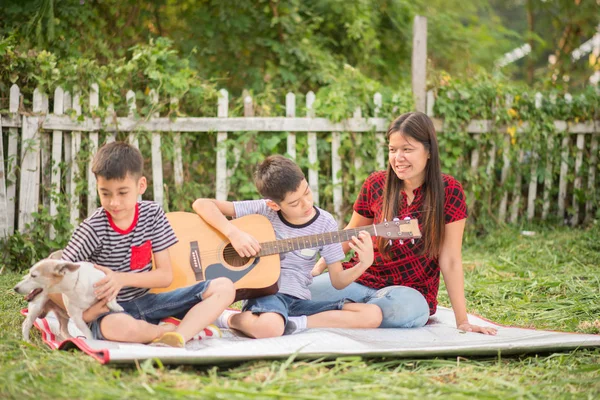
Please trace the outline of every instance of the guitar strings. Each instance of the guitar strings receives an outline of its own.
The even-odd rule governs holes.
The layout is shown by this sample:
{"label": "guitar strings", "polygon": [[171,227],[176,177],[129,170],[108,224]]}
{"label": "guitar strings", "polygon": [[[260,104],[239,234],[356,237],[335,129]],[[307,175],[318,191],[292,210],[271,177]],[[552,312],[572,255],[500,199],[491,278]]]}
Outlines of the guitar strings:
{"label": "guitar strings", "polygon": [[[200,254],[206,256],[214,256],[222,253],[224,257],[232,258],[245,259],[249,260],[249,259],[258,257],[258,254],[254,256],[241,256],[233,247],[229,241],[224,250],[208,250],[204,251],[200,250]],[[421,215],[425,212],[429,212],[433,209],[429,208],[428,209],[418,210],[412,212],[404,213],[405,214],[421,214]],[[290,252],[296,250],[292,248],[291,250],[287,250],[274,253],[274,254]],[[299,237],[291,237],[293,238],[281,239],[275,240],[275,242],[280,241],[284,241],[288,239],[296,239]],[[279,248],[284,246],[274,246],[275,249],[279,250]],[[345,240],[335,243],[342,243],[347,241]],[[274,241],[269,241],[268,242],[264,242],[261,244],[269,243]],[[263,251],[265,247],[261,246],[261,251]],[[352,229],[357,229],[361,227],[352,228]],[[380,222],[376,225],[383,223],[384,222]]]}

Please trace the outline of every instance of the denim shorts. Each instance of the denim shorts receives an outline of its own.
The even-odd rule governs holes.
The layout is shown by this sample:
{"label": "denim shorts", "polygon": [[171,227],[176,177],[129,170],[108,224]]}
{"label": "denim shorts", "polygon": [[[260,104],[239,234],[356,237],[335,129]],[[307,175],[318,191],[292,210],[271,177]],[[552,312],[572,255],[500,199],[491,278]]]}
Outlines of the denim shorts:
{"label": "denim shorts", "polygon": [[[182,319],[189,310],[197,304],[202,301],[204,293],[209,286],[210,280],[199,282],[191,286],[177,289],[169,292],[159,293],[148,293],[138,298],[125,302],[118,303],[124,308],[124,312],[130,315],[136,319],[143,320],[152,324],[158,324],[163,318],[172,317]],[[105,339],[100,330],[100,322],[105,316],[118,312],[110,311],[100,315],[96,320],[92,321],[89,325],[94,339],[101,340]]]}
{"label": "denim shorts", "polygon": [[335,289],[330,280],[329,273],[324,273],[314,278],[313,282],[309,287],[312,297],[315,301],[324,300],[332,301],[336,299],[346,298],[358,303],[375,304],[381,308],[383,315],[383,320],[379,328],[411,328],[424,326],[428,321],[430,314],[429,306],[423,294],[413,288],[405,286],[390,286],[379,289],[372,288],[353,282],[342,290]]}
{"label": "denim shorts", "polygon": [[326,311],[337,310],[341,310],[348,300],[344,299],[340,299],[336,301],[315,301],[304,299],[300,299],[293,296],[281,293],[248,300],[245,301],[241,311],[250,311],[254,314],[259,314],[269,312],[273,312],[281,315],[287,324],[289,316],[312,315]]}

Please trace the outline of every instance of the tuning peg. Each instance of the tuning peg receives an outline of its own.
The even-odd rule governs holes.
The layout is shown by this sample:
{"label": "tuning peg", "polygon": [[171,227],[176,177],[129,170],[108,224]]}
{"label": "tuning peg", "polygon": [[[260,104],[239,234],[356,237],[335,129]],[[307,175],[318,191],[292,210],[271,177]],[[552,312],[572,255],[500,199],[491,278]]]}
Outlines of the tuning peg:
{"label": "tuning peg", "polygon": [[413,239],[411,239],[411,243],[414,244],[415,244],[415,240]]}
{"label": "tuning peg", "polygon": [[391,246],[393,245],[393,241],[391,240],[390,239],[388,243],[390,247]]}
{"label": "tuning peg", "polygon": [[410,221],[411,219],[411,218],[407,216],[407,217],[404,218],[404,221]]}
{"label": "tuning peg", "polygon": [[405,244],[404,243],[404,242],[401,238],[399,241],[400,246],[401,245]]}
{"label": "tuning peg", "polygon": [[395,222],[400,220],[398,217],[394,217],[393,220]]}

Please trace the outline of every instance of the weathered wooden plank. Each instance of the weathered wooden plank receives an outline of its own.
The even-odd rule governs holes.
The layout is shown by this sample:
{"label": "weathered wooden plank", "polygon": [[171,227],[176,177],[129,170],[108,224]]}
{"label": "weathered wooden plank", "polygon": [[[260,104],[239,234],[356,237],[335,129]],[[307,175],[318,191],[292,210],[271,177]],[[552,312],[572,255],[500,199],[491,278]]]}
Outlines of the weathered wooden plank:
{"label": "weathered wooden plank", "polygon": [[[239,163],[241,159],[242,151],[240,147],[236,145],[234,145],[232,150],[234,155],[233,165],[227,167],[227,182],[226,186],[227,188],[226,192],[229,193],[230,189],[230,185],[231,179],[235,172],[238,167]],[[254,111],[252,97],[250,96],[248,91],[244,90],[244,117],[250,117],[254,116]],[[238,134],[234,136],[238,139],[241,135]]]}
{"label": "weathered wooden plank", "polygon": [[560,165],[559,186],[558,203],[558,216],[560,220],[563,220],[565,215],[567,188],[568,183],[567,179],[570,138],[568,134],[563,138],[561,146],[562,146]]}
{"label": "weathered wooden plank", "polygon": [[583,154],[585,143],[585,136],[582,134],[578,134],[576,143],[577,151],[575,161],[575,177],[574,181],[572,202],[573,214],[571,222],[572,225],[576,225],[579,223],[580,205],[578,198],[578,192],[580,192],[582,188],[582,176],[581,172],[583,161]]}
{"label": "weathered wooden plank", "polygon": [[118,117],[114,120],[105,119],[101,121],[89,118],[85,118],[80,122],[67,116],[60,116],[49,115],[43,123],[43,128],[48,130],[91,131],[103,130],[109,132],[121,131],[130,132],[139,130],[169,132],[189,132],[193,133],[212,132],[245,132],[249,131],[270,132],[279,132],[283,131],[296,132],[345,132],[349,131],[358,132],[369,132],[373,130],[383,132],[387,130],[388,120],[381,118],[371,118],[356,120],[351,118],[338,123],[334,123],[325,118],[256,117],[251,118],[239,117],[224,118],[206,117],[182,117],[173,121],[164,117],[148,120],[137,120],[126,117]]}
{"label": "weathered wooden plank", "polygon": [[[81,132],[74,131],[71,136],[70,145],[71,162],[70,177],[70,182],[71,182],[69,195],[70,203],[70,223],[74,228],[79,223],[80,217],[79,209],[80,203],[79,194],[77,191],[77,181],[80,177],[79,158],[81,147]],[[77,116],[81,115],[80,93],[78,92],[73,95],[73,108]]]}
{"label": "weathered wooden plank", "polygon": [[[376,133],[377,151],[377,165],[379,169],[385,169],[386,163],[386,134],[379,132]],[[375,119],[378,118],[380,112],[382,108],[382,95],[379,93],[375,93],[374,98],[374,102],[375,106],[374,115]]]}
{"label": "weathered wooden plank", "polygon": [[[355,171],[355,186],[360,187],[363,181],[360,179],[359,172],[363,164],[363,160],[361,155],[362,147],[362,136],[361,132],[356,134],[355,149],[354,167]],[[362,112],[360,107],[358,107],[354,110],[353,118],[358,119],[362,118]]]}
{"label": "weathered wooden plank", "polygon": [[425,113],[426,111],[426,81],[427,59],[427,18],[422,16],[417,15],[414,17],[413,28],[413,43],[411,63],[412,75],[412,90],[415,101],[415,110]]}
{"label": "weathered wooden plank", "polygon": [[[540,160],[538,152],[540,150],[539,143],[535,143],[531,152],[530,165],[530,177],[528,190],[527,205],[527,220],[529,221],[533,220],[535,213],[535,202],[537,195],[537,171],[539,160]],[[538,110],[542,105],[542,95],[538,92],[535,96],[535,106]]]}
{"label": "weathered wooden plank", "polygon": [[19,128],[22,126],[22,122],[20,116],[16,114],[9,114],[7,115],[0,115],[0,120],[4,128]]}
{"label": "weathered wooden plank", "polygon": [[[296,118],[296,109],[295,94],[290,92],[286,94],[286,118]],[[287,139],[287,152],[290,157],[294,160],[296,160],[296,136],[294,132],[288,132]]]}
{"label": "weathered wooden plank", "polygon": [[[567,131],[571,134],[590,133],[597,132],[597,127],[600,121],[589,121],[576,123],[568,121],[558,121],[554,121],[554,128],[556,132],[561,133]],[[490,120],[471,120],[465,129],[469,133],[481,133],[492,132],[494,128],[494,123]],[[437,132],[442,132],[448,129],[448,127],[444,125],[444,120],[436,118],[433,119],[434,126]],[[529,131],[530,129],[530,125],[527,121],[515,128],[517,134]],[[497,127],[498,131],[502,131],[506,129],[506,125]]]}
{"label": "weathered wooden plank", "polygon": [[[217,133],[217,148],[216,171],[216,200],[227,200],[228,195],[227,188],[227,144],[226,146],[227,135],[227,131],[221,131]],[[218,118],[226,118],[228,114],[228,93],[226,89],[221,89],[218,101]]]}
{"label": "weathered wooden plank", "polygon": [[550,206],[550,194],[552,187],[552,183],[553,173],[552,175],[553,164],[552,155],[554,146],[554,142],[553,137],[549,135],[546,142],[546,146],[545,159],[546,161],[544,177],[544,182],[542,214],[541,216],[542,220],[545,220],[549,214]]}
{"label": "weathered wooden plank", "polygon": [[[35,116],[23,116],[22,127],[21,162],[19,193],[19,209],[18,228],[19,232],[25,232],[27,226],[34,222],[33,213],[38,211],[39,199],[40,163],[40,139],[38,129],[38,125],[41,117]],[[35,114],[40,111],[43,103],[42,94],[39,89],[35,89],[33,97],[33,110]]]}
{"label": "weathered wooden plank", "polygon": [[[479,148],[480,134],[474,135],[475,147],[471,153],[470,171],[471,177],[476,177],[479,164],[480,155]],[[473,209],[474,202],[475,200],[475,196],[474,191],[470,189],[467,194],[467,205],[468,209]]]}
{"label": "weathered wooden plank", "polygon": [[[6,182],[7,186],[6,190],[7,202],[7,234],[10,235],[14,234],[16,224],[15,217],[17,211],[16,206],[17,180],[18,180],[17,167],[20,164],[18,150],[19,133],[18,128],[9,128],[8,135],[8,144],[6,166]],[[20,88],[15,84],[11,86],[9,101],[9,114],[21,124],[21,119],[18,114],[20,101]]]}
{"label": "weathered wooden plank", "polygon": [[[514,224],[518,219],[521,200],[522,171],[522,170],[519,166],[516,170],[515,184],[513,189],[512,198],[511,211],[510,222]],[[521,149],[518,156],[518,166],[522,165],[524,157],[524,151]]]}
{"label": "weathered wooden plank", "polygon": [[[177,132],[173,135],[174,145],[174,176],[175,184],[176,188],[180,188],[183,184],[183,169],[182,152],[181,133]],[[170,101],[172,108],[177,108],[173,106],[178,103],[178,98],[172,98]]]}
{"label": "weathered wooden plank", "polygon": [[[52,143],[51,188],[50,190],[52,194],[50,197],[50,215],[55,218],[58,214],[58,206],[56,194],[60,193],[61,171],[60,163],[62,159],[63,133],[62,131],[52,131]],[[62,115],[64,111],[64,90],[60,87],[56,87],[54,94],[54,108],[53,113],[56,115]],[[56,238],[56,232],[53,225],[52,227],[51,225],[49,234],[51,239]]]}
{"label": "weathered wooden plank", "polygon": [[598,167],[598,153],[599,145],[598,147],[599,136],[597,135],[592,136],[590,151],[590,156],[588,172],[588,180],[587,184],[588,192],[588,196],[586,201],[585,216],[585,222],[588,223],[594,218],[593,212],[594,202],[598,198],[597,189],[595,184],[596,170]]}
{"label": "weathered wooden plank", "polygon": [[[164,199],[163,168],[161,146],[161,134],[158,132],[152,132],[151,151],[152,172],[153,194],[153,198],[154,202],[158,203],[161,207],[165,208]],[[152,89],[150,93],[150,97],[153,107],[156,108],[159,102],[159,96],[156,90]],[[152,117],[159,118],[159,112],[155,112]]]}
{"label": "weathered wooden plank", "polygon": [[[67,198],[69,202],[71,201],[72,191],[72,186],[75,184],[72,180],[72,173],[73,163],[75,158],[72,152],[72,139],[73,133],[63,132],[63,141],[64,161],[65,169],[64,173],[65,179],[65,193],[67,194]],[[70,92],[63,92],[63,111],[66,111],[72,108],[72,100]]]}
{"label": "weathered wooden plank", "polygon": [[[356,132],[386,132],[390,121],[384,118],[368,118],[357,120],[352,118],[336,123],[332,122],[325,118],[317,118],[257,117],[251,118],[235,117],[229,118],[207,117],[184,117],[173,120],[165,117],[153,119],[147,121],[126,117],[108,117],[103,120],[94,119],[87,117],[80,121],[65,115],[61,116],[49,115],[43,122],[42,127],[46,130],[81,131],[96,131],[101,130],[113,133],[117,131],[127,132],[141,130],[168,132],[183,132],[200,133],[221,131],[236,132],[256,131],[267,132],[279,132],[283,131],[296,132],[330,132],[334,131],[343,132],[351,131]],[[600,120],[576,123],[565,121],[554,121],[555,131],[560,133],[568,130],[570,134],[593,133],[597,132]],[[474,134],[505,130],[506,126],[495,126],[492,120],[471,120],[465,129],[466,132]],[[3,115],[2,121],[4,127],[20,127],[20,123],[14,117]],[[449,130],[442,119],[432,118],[437,133]],[[521,133],[530,129],[529,124],[525,122],[517,127],[516,133]]]}
{"label": "weathered wooden plank", "polygon": [[[42,183],[41,190],[42,203],[44,208],[49,209],[51,200],[51,195],[52,191],[51,184],[52,160],[51,135],[46,131],[39,132],[40,142],[41,170],[41,179]],[[42,109],[38,112],[43,115],[48,114],[48,97],[44,92],[42,95]]]}
{"label": "weathered wooden plank", "polygon": [[[126,99],[129,109],[128,119],[132,121],[136,121],[135,117],[137,113],[136,96],[134,91],[130,90],[126,93]],[[133,131],[137,129],[131,129],[128,138],[129,143],[133,145],[134,147],[139,148],[139,141],[137,133]],[[148,130],[154,131],[154,129],[150,129]]]}
{"label": "weathered wooden plank", "polygon": [[8,236],[8,223],[7,219],[8,211],[6,189],[6,176],[4,168],[4,139],[3,137],[2,122],[0,118],[0,240]]}
{"label": "weathered wooden plank", "polygon": [[[112,103],[107,105],[107,118],[109,121],[113,121],[113,125],[116,120],[116,114],[114,110],[114,106]],[[110,143],[116,141],[116,132],[107,132],[105,136],[105,143]]]}
{"label": "weathered wooden plank", "polygon": [[510,168],[510,159],[509,155],[510,149],[510,143],[511,139],[509,135],[505,133],[503,148],[502,152],[503,164],[501,175],[501,185],[500,185],[503,189],[503,193],[500,204],[499,209],[499,219],[501,222],[505,222],[507,208],[508,198],[508,192],[504,186],[506,182]]}
{"label": "weathered wooden plank", "polygon": [[[319,178],[318,173],[319,169],[318,162],[318,153],[316,132],[307,131],[308,153],[309,164],[308,177],[309,185],[313,194],[313,199],[315,204],[319,205]],[[314,113],[313,104],[315,100],[315,92],[309,91],[306,96],[306,102],[307,118],[314,118]]]}
{"label": "weathered wooden plank", "polygon": [[331,147],[332,155],[332,173],[333,195],[333,199],[334,213],[339,226],[342,227],[343,223],[342,206],[343,197],[342,184],[342,164],[341,157],[339,153],[341,146],[341,136],[340,132],[332,132],[332,143]]}
{"label": "weathered wooden plank", "polygon": [[[89,132],[89,150],[88,148],[89,156],[87,162],[87,215],[91,216],[93,212],[97,209],[97,188],[96,179],[92,171],[92,160],[98,150],[99,141],[98,132],[96,131]],[[90,110],[90,114],[94,115],[99,106],[99,88],[97,83],[93,83],[91,86],[89,102]]]}

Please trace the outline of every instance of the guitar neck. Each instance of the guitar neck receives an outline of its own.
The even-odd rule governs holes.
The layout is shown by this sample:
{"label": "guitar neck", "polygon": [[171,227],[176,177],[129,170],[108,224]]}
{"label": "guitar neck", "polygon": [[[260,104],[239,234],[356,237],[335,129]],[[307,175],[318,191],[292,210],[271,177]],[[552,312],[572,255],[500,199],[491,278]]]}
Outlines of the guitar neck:
{"label": "guitar neck", "polygon": [[308,248],[318,247],[335,243],[350,241],[352,236],[358,236],[359,231],[366,231],[372,236],[376,235],[374,224],[358,228],[354,228],[338,231],[312,235],[284,239],[260,243],[262,249],[257,256],[265,256],[289,252],[296,250],[300,250]]}

